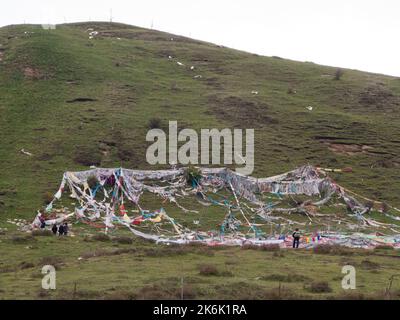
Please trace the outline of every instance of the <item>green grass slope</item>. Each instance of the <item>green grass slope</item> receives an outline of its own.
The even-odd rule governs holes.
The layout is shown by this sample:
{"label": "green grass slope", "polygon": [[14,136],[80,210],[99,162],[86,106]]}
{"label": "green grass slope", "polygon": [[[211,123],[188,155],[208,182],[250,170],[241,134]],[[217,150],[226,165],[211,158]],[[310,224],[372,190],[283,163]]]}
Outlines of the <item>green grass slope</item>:
{"label": "green grass slope", "polygon": [[[120,24],[100,23],[82,23],[57,26],[57,30],[44,30],[39,26],[23,25],[0,28],[0,123],[1,133],[0,159],[3,170],[0,182],[1,215],[27,217],[42,204],[43,192],[56,190],[63,171],[83,169],[88,162],[104,166],[122,166],[130,168],[149,168],[144,156],[148,144],[145,140],[149,119],[159,117],[166,127],[168,120],[177,120],[180,127],[203,128],[256,128],[255,176],[266,176],[279,173],[307,163],[335,167],[353,166],[354,173],[334,177],[343,185],[366,196],[399,205],[400,127],[400,79],[345,69],[341,80],[334,80],[335,68],[286,60],[276,57],[264,57],[160,32]],[[100,33],[90,41],[87,28],[92,28]],[[96,101],[68,102],[78,98],[89,98]],[[34,153],[32,157],[21,154],[21,149]],[[306,106],[313,106],[313,111],[306,110]],[[177,60],[186,66],[177,65]]]}
{"label": "green grass slope", "polygon": [[[398,262],[400,255],[395,251],[384,248],[365,250],[334,248],[330,251],[294,250],[263,249],[252,247],[220,247],[178,246],[162,247],[135,239],[133,243],[126,243],[125,238],[117,237],[111,240],[106,238],[71,237],[67,238],[48,236],[15,236],[0,243],[0,252],[8,251],[0,256],[0,299],[181,299],[183,294],[183,299],[381,299],[400,299],[400,281],[395,277],[389,292],[390,277],[399,273],[400,269]],[[56,290],[41,290],[42,266],[48,264],[55,266],[57,274]],[[342,267],[350,264],[356,268],[356,290],[342,290],[341,283],[343,278]]]}
{"label": "green grass slope", "polygon": [[[58,25],[56,30],[43,30],[40,26],[22,25],[0,28],[0,161],[2,168],[0,179],[0,227],[9,229],[6,233],[0,232],[0,298],[62,297],[91,298],[115,297],[120,298],[179,298],[180,276],[185,277],[189,297],[241,298],[248,293],[259,294],[251,298],[276,298],[276,288],[281,281],[294,297],[326,298],[344,293],[340,290],[341,265],[347,264],[347,252],[318,257],[309,252],[289,252],[284,254],[227,247],[220,251],[196,249],[182,252],[169,251],[152,253],[157,247],[135,240],[134,246],[110,242],[87,242],[85,232],[97,233],[80,226],[74,226],[75,237],[60,239],[45,237],[24,238],[5,220],[12,218],[32,219],[36,210],[43,205],[43,195],[47,192],[55,193],[64,171],[86,169],[90,163],[105,167],[152,168],[146,163],[145,154],[148,144],[145,140],[151,118],[159,118],[165,128],[169,120],[177,120],[180,128],[255,128],[255,176],[262,177],[281,173],[308,163],[328,167],[353,167],[353,173],[331,175],[338,183],[360,194],[400,207],[400,137],[400,79],[392,77],[345,69],[341,80],[335,80],[336,68],[287,60],[276,57],[264,57],[182,37],[121,24],[91,23]],[[370,252],[366,258],[356,252],[350,254],[354,264],[360,266],[362,288],[356,292],[367,295],[383,292],[390,275],[399,272],[396,261],[397,253],[386,255]],[[49,261],[55,257],[60,265],[60,287],[65,290],[49,295],[40,291],[40,265]],[[308,287],[318,273],[333,289],[317,294]],[[200,263],[210,264],[219,270],[216,275],[199,274]],[[306,277],[301,279],[283,278],[298,271]],[[96,30],[100,34],[89,40],[88,28]],[[203,209],[201,216],[217,214]],[[21,149],[33,153],[31,157],[21,153]],[[209,219],[217,224],[220,216]],[[191,222],[192,217],[178,216]],[[123,251],[133,247],[138,251]],[[294,267],[302,260],[301,268]],[[184,263],[177,266],[177,258]],[[74,283],[79,283],[75,294]],[[369,260],[376,264],[370,268]]]}

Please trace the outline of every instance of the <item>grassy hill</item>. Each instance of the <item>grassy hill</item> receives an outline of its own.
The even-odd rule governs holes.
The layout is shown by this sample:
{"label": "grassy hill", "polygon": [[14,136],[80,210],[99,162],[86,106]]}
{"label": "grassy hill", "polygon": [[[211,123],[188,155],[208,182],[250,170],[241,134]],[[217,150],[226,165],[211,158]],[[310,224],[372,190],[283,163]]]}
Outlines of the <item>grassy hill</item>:
{"label": "grassy hill", "polygon": [[[1,162],[4,169],[0,183],[2,210],[8,214],[26,216],[41,205],[43,192],[56,190],[63,171],[81,169],[92,163],[103,166],[122,166],[130,168],[146,168],[145,151],[149,144],[145,140],[149,120],[154,117],[162,119],[166,125],[168,120],[177,120],[180,127],[203,128],[243,127],[256,129],[255,175],[260,177],[284,172],[306,163],[336,167],[352,166],[355,173],[334,177],[343,185],[366,196],[399,205],[400,141],[398,134],[400,126],[400,79],[345,69],[341,80],[334,80],[336,68],[255,55],[163,33],[120,24],[96,23],[59,25],[56,30],[42,30],[40,26],[20,25],[0,29],[2,60],[0,64]],[[101,33],[90,41],[87,28],[92,28]],[[34,154],[31,158],[20,153],[21,148]],[[88,98],[96,101],[70,102],[80,98]],[[306,110],[306,106],[313,106],[313,111]],[[179,67],[177,61],[186,65]],[[251,94],[254,89],[259,95]]]}
{"label": "grassy hill", "polygon": [[[340,79],[336,79],[337,68],[287,60],[279,57],[265,57],[161,32],[121,24],[92,22],[75,24],[58,25],[56,30],[45,30],[35,25],[8,26],[0,29],[0,162],[3,168],[0,180],[0,227],[13,228],[5,222],[9,217],[31,219],[43,203],[43,194],[56,191],[64,171],[85,169],[91,164],[104,167],[150,168],[145,159],[147,144],[145,137],[152,119],[161,119],[161,127],[166,127],[169,120],[177,120],[180,128],[255,128],[255,176],[263,177],[284,172],[308,163],[325,167],[353,167],[353,173],[331,175],[342,185],[365,196],[400,206],[400,137],[400,79],[392,77],[345,69]],[[37,246],[45,250],[31,256],[33,260],[52,252],[47,246],[58,247],[76,268],[76,256],[66,249],[60,249],[63,243],[52,244],[55,240],[40,238]],[[249,253],[239,250],[237,255],[227,248],[228,255],[257,261],[259,252]],[[74,240],[64,240],[70,242],[70,250],[83,251],[87,244],[74,244]],[[13,264],[5,266],[12,268],[25,261],[15,253]],[[2,244],[4,251],[16,244],[7,238]],[[99,32],[89,40],[89,29]],[[21,148],[34,155],[30,156],[20,153]],[[12,296],[21,296],[17,290]]]}

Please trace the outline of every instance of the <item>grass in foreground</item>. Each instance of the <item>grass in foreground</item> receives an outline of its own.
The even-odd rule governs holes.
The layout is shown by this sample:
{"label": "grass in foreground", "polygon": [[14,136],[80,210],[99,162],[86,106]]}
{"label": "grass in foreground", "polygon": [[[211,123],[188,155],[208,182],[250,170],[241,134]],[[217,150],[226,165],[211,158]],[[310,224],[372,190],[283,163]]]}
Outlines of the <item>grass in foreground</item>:
{"label": "grass in foreground", "polygon": [[[93,22],[58,26],[57,30],[46,31],[32,24],[0,28],[1,59],[0,66],[0,161],[4,169],[0,181],[0,227],[6,227],[8,218],[32,219],[45,193],[56,191],[63,171],[85,169],[92,164],[105,167],[150,168],[145,159],[147,129],[153,125],[165,127],[169,120],[177,120],[181,128],[255,128],[255,177],[269,176],[287,171],[308,163],[325,167],[353,167],[353,174],[332,175],[338,183],[363,195],[399,206],[400,100],[400,82],[398,78],[347,70],[335,81],[335,68],[271,57],[263,57],[202,42],[167,34],[125,25]],[[13,231],[0,236],[0,298],[94,298],[180,298],[182,276],[184,283],[184,298],[300,298],[325,299],[333,297],[360,298],[382,296],[391,275],[398,273],[398,252],[385,251],[315,254],[311,251],[268,251],[234,248],[165,248],[135,240],[132,244],[108,241],[85,241],[83,229],[79,236],[63,239],[43,236],[30,238]],[[58,266],[58,289],[53,292],[40,291],[41,265],[52,262]],[[357,267],[357,290],[349,294],[340,289],[341,267],[348,263]],[[214,212],[200,212],[206,224],[214,225]],[[103,33],[91,42],[88,38],[87,28],[93,28]],[[398,283],[394,280],[392,297],[397,298]],[[22,154],[21,149],[32,152],[32,158]],[[178,66],[177,61],[184,63],[186,67]]]}
{"label": "grass in foreground", "polygon": [[[0,298],[5,299],[181,299],[182,295],[184,299],[398,299],[400,295],[400,280],[395,278],[389,293],[385,292],[391,276],[400,273],[399,252],[382,247],[375,250],[360,250],[335,247],[328,250],[280,250],[275,247],[258,248],[250,246],[242,248],[237,247],[171,246],[161,246],[128,237],[80,236],[62,238],[49,235],[33,235],[9,232],[0,236]],[[41,290],[41,267],[47,264],[54,265],[57,271],[57,290]],[[341,288],[342,267],[349,264],[356,268],[357,289],[346,291]]]}
{"label": "grass in foreground", "polygon": [[[174,36],[159,32],[120,24],[91,22],[87,23],[60,25],[53,31],[42,30],[40,26],[23,25],[0,28],[1,55],[0,70],[0,124],[2,138],[0,142],[0,161],[5,169],[0,180],[0,220],[13,217],[30,219],[42,204],[43,193],[56,191],[63,172],[85,169],[92,164],[104,167],[123,167],[137,169],[153,168],[144,159],[148,144],[145,140],[146,133],[157,118],[156,125],[165,128],[170,120],[177,120],[180,128],[255,128],[255,176],[262,177],[278,174],[308,163],[325,167],[353,167],[353,174],[334,174],[333,178],[340,184],[368,197],[399,206],[398,187],[400,142],[397,135],[400,127],[400,82],[397,78],[345,69],[339,80],[335,80],[335,68],[271,57],[264,57],[185,38]],[[95,39],[89,40],[88,27],[101,32]],[[29,157],[21,153],[22,148],[34,155]]]}

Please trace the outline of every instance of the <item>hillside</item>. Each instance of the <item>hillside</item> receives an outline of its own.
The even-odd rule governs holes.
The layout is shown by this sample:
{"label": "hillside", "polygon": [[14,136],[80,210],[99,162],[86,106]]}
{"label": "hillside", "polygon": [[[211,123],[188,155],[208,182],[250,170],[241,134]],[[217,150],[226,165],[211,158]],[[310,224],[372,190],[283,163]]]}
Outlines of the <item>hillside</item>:
{"label": "hillside", "polygon": [[[171,248],[163,250],[138,239],[123,238],[92,240],[86,236],[97,232],[79,225],[74,226],[75,237],[63,238],[24,236],[6,221],[11,218],[32,220],[37,209],[43,207],[43,201],[56,191],[64,172],[88,169],[91,164],[103,167],[122,167],[134,169],[151,169],[145,157],[148,144],[145,139],[151,120],[160,119],[162,128],[166,128],[169,120],[177,120],[180,128],[255,128],[255,170],[253,176],[264,177],[282,173],[306,164],[334,168],[352,167],[352,173],[331,173],[332,178],[343,186],[367,197],[400,206],[400,137],[400,78],[344,69],[340,79],[335,79],[337,68],[287,60],[277,57],[265,57],[161,32],[115,23],[92,22],[58,25],[56,30],[45,30],[35,25],[19,25],[0,28],[0,160],[3,168],[0,180],[0,253],[0,268],[4,281],[0,297],[49,297],[35,286],[40,276],[35,267],[47,263],[61,265],[60,285],[64,290],[55,297],[68,298],[155,298],[180,298],[176,286],[182,273],[193,288],[192,297],[238,298],[246,296],[263,299],[276,298],[274,289],[278,282],[286,282],[290,292],[284,297],[311,297],[307,287],[299,289],[298,282],[310,282],[316,274],[328,282],[333,281],[333,294],[341,294],[339,265],[344,263],[342,255],[349,255],[361,269],[361,284],[366,278],[363,294],[380,294],[390,275],[399,272],[394,260],[399,255],[377,250],[371,253],[341,251],[325,253],[318,259],[310,252],[267,252],[234,248]],[[225,213],[211,209],[200,212],[210,227],[216,225]],[[219,274],[211,280],[196,265],[201,262],[217,265]],[[281,277],[294,272],[303,272],[304,277],[296,280]],[[89,277],[91,281],[81,285],[77,293],[72,291],[76,282]],[[290,268],[299,259],[303,262],[295,271]],[[182,214],[178,217],[193,222],[193,216]],[[164,274],[159,273],[160,263],[165,266]],[[176,266],[177,257],[183,260],[182,266]],[[125,274],[127,265],[133,273]],[[378,272],[381,265],[390,266]],[[148,272],[136,277],[145,268]],[[131,293],[132,286],[140,291]],[[148,205],[154,200],[144,199]],[[267,270],[264,261],[270,262]]]}
{"label": "hillside", "polygon": [[[146,133],[149,118],[158,117],[165,121],[176,119],[180,125],[194,128],[255,127],[256,131],[255,175],[265,176],[283,172],[305,163],[337,167],[352,166],[354,174],[337,177],[341,183],[367,196],[398,204],[399,153],[400,143],[397,134],[400,124],[400,80],[395,78],[347,70],[340,80],[334,80],[335,69],[316,65],[254,55],[164,33],[119,24],[97,23],[59,25],[57,30],[43,30],[38,26],[12,26],[1,29],[0,99],[1,113],[1,161],[5,170],[1,183],[3,211],[22,214],[39,206],[43,192],[54,190],[64,169],[78,169],[89,163],[105,166],[123,166],[131,168],[145,168]],[[100,32],[89,41],[88,27]],[[21,148],[34,154],[32,159],[20,153]],[[86,97],[94,101],[78,101]],[[313,111],[306,110],[306,106],[313,106]],[[251,94],[253,90],[259,91],[258,95]],[[177,60],[186,66],[177,65]]]}
{"label": "hillside", "polygon": [[[149,144],[145,140],[149,119],[157,117],[166,125],[168,120],[177,120],[180,127],[201,128],[256,128],[255,176],[267,176],[280,173],[308,163],[328,167],[353,167],[354,173],[334,176],[341,184],[368,197],[399,205],[399,175],[400,79],[345,69],[340,81],[334,79],[336,68],[286,60],[276,57],[264,57],[160,32],[119,24],[97,23],[59,25],[56,30],[43,30],[40,26],[24,25],[0,28],[0,77],[1,147],[0,160],[4,169],[0,183],[1,216],[29,217],[41,205],[44,192],[56,190],[63,171],[83,169],[90,163],[105,167],[150,168],[145,159],[145,150]],[[89,27],[99,33],[89,40]],[[33,153],[32,157],[22,154],[21,149]]]}

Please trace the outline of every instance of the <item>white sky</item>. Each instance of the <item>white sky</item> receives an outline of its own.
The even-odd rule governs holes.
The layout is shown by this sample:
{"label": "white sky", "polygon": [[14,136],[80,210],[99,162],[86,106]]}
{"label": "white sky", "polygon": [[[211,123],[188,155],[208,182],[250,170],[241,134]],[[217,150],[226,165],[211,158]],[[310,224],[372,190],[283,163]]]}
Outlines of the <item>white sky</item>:
{"label": "white sky", "polygon": [[58,23],[84,21],[109,21],[111,8],[114,21],[150,28],[152,24],[154,29],[165,31],[268,56],[276,56],[303,61],[311,61],[316,63],[400,76],[400,0],[205,0],[42,0],[2,0],[0,11],[0,26],[24,23]]}

